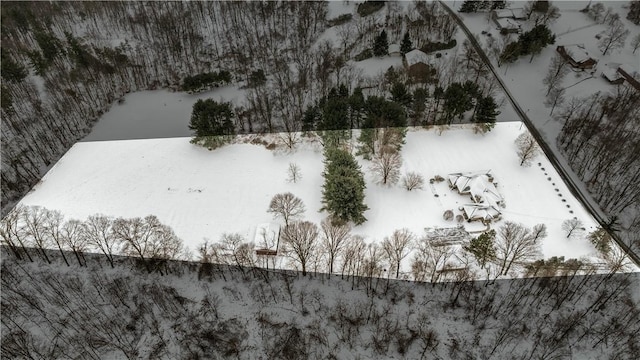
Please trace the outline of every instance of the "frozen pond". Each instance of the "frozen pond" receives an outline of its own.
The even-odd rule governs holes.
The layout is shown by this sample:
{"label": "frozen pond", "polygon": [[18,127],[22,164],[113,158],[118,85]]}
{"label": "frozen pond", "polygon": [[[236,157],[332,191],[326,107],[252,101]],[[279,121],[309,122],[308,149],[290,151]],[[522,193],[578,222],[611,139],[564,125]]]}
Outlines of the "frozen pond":
{"label": "frozen pond", "polygon": [[103,115],[95,125],[91,133],[81,141],[94,141],[163,138],[180,137],[190,137],[193,133],[188,129],[193,104],[200,99],[212,98],[216,100],[231,101],[236,105],[240,105],[244,100],[244,90],[239,89],[237,85],[232,85],[193,95],[183,92],[173,92],[166,90],[142,91],[128,94],[123,104],[114,103],[109,111]]}

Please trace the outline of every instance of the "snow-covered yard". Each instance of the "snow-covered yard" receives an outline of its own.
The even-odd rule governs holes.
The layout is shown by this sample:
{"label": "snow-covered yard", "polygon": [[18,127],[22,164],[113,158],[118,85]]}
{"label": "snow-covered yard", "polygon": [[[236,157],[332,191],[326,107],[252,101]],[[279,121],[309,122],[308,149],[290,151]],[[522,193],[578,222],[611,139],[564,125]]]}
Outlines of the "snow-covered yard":
{"label": "snow-covered yard", "polygon": [[[307,207],[305,218],[319,224],[327,213],[320,213],[323,160],[322,152],[318,145],[306,142],[291,154],[271,151],[262,146],[245,143],[231,145],[212,151],[190,144],[188,138],[90,142],[77,143],[21,202],[26,205],[37,205],[60,210],[67,216],[81,219],[96,213],[126,217],[157,215],[160,220],[174,228],[175,232],[194,250],[206,238],[216,242],[224,232],[238,232],[248,239],[254,239],[256,226],[273,221],[267,210],[270,200],[275,194],[289,191],[302,199]],[[459,207],[470,202],[470,198],[451,191],[446,182],[429,184],[428,179],[456,172],[491,170],[506,205],[502,211],[504,220],[520,222],[530,227],[540,223],[547,224],[549,235],[542,245],[544,257],[561,256],[576,258],[594,253],[594,248],[584,239],[567,240],[561,227],[563,221],[575,216],[584,222],[587,231],[595,229],[595,222],[571,195],[546,158],[539,157],[530,168],[520,167],[513,141],[524,129],[519,122],[497,123],[493,131],[485,135],[474,134],[469,126],[460,126],[444,131],[440,136],[437,130],[411,129],[401,154],[404,160],[402,172],[414,171],[423,175],[427,181],[423,190],[408,191],[399,186],[388,188],[376,185],[373,175],[369,170],[370,162],[359,158],[367,184],[365,200],[370,209],[365,214],[367,222],[352,231],[364,236],[367,241],[380,241],[397,229],[405,227],[420,236],[427,227],[454,227],[458,223],[443,220],[443,212],[449,209],[460,215]],[[296,183],[287,183],[287,170],[290,162],[298,163],[303,178]],[[484,228],[479,223],[465,224],[471,232]]]}

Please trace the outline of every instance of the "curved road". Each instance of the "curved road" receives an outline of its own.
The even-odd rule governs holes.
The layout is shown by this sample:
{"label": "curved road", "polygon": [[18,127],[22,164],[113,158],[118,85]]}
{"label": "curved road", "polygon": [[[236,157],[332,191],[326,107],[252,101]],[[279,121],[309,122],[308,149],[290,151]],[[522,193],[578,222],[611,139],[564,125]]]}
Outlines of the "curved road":
{"label": "curved road", "polygon": [[[526,126],[528,130],[536,140],[545,154],[568,187],[570,191],[580,202],[585,209],[594,217],[601,227],[605,228],[607,220],[601,215],[599,210],[589,200],[589,195],[582,192],[580,188],[573,180],[569,174],[568,170],[564,168],[551,148],[544,140],[539,132],[514,98],[498,74],[490,60],[483,50],[475,37],[456,13],[440,0],[437,0],[443,7],[456,21],[460,27],[465,33],[470,42],[483,61],[489,68],[502,88],[516,112]],[[612,233],[610,235],[636,265],[640,268],[640,257],[629,248],[620,238],[618,234]]]}

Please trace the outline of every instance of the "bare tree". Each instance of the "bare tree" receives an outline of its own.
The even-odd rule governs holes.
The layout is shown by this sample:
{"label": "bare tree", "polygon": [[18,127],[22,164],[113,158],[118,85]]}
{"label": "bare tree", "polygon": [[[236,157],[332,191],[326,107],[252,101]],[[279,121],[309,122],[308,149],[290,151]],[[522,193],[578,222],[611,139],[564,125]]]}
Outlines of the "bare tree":
{"label": "bare tree", "polygon": [[285,226],[288,226],[290,220],[300,217],[305,211],[305,206],[301,199],[289,192],[286,193],[276,194],[272,199],[269,206],[268,212],[273,214],[274,217],[282,217],[285,222]]}
{"label": "bare tree", "polygon": [[639,47],[640,49],[640,34],[637,34],[637,35],[633,37],[631,41],[632,52],[634,55],[636,51]]}
{"label": "bare tree", "polygon": [[396,151],[387,147],[383,147],[373,159],[371,167],[371,171],[376,175],[378,184],[391,186],[397,183],[400,175],[400,168],[402,164],[402,160],[400,154]]}
{"label": "bare tree", "polygon": [[297,183],[302,177],[299,166],[295,163],[289,163],[288,172],[288,182],[290,182]]}
{"label": "bare tree", "polygon": [[496,244],[496,256],[499,260],[501,264],[500,271],[501,275],[507,275],[513,264],[531,260],[539,255],[540,251],[539,237],[532,236],[532,231],[521,224],[507,221],[497,230],[498,240]]}
{"label": "bare tree", "polygon": [[70,265],[64,253],[63,249],[64,243],[61,232],[64,221],[64,218],[61,212],[56,210],[45,210],[44,223],[45,230],[50,238],[57,246],[63,259],[68,266]]}
{"label": "bare tree", "polygon": [[316,248],[316,242],[318,235],[318,228],[316,224],[306,221],[297,221],[285,226],[281,235],[283,243],[284,253],[291,257],[294,261],[300,265],[303,276],[306,276],[309,261],[313,258]]}
{"label": "bare tree", "polygon": [[552,89],[560,84],[565,76],[570,70],[568,63],[563,57],[556,53],[551,60],[548,70],[547,74],[543,80],[543,84],[547,85],[547,91],[546,95],[548,96]]}
{"label": "bare tree", "polygon": [[60,232],[62,241],[68,249],[69,248],[73,252],[80,266],[84,265],[81,257],[83,258],[83,252],[88,248],[87,238],[84,232],[84,225],[80,220],[72,219],[64,223]]}
{"label": "bare tree", "polygon": [[93,245],[103,253],[107,258],[112,267],[114,267],[114,262],[113,255],[120,253],[121,244],[118,238],[114,236],[112,229],[113,219],[104,215],[98,215],[89,216],[84,223],[84,236],[86,237],[88,244]]}
{"label": "bare tree", "polygon": [[18,205],[7,214],[0,222],[0,236],[3,243],[7,244],[14,253],[17,259],[22,259],[22,251],[26,256],[32,262],[34,262],[27,250],[24,242],[26,234],[25,235],[24,227],[20,224],[23,217],[22,213],[27,210],[24,206]]}
{"label": "bare tree", "polygon": [[210,245],[206,241],[200,250],[201,258],[208,262],[214,261],[215,262],[225,264],[234,264],[240,268],[244,274],[244,267],[252,267],[256,265],[254,254],[254,245],[251,243],[246,243],[242,235],[237,233],[224,233],[221,237],[220,242],[216,244]]}
{"label": "bare tree", "polygon": [[436,282],[439,280],[442,270],[449,266],[450,261],[456,253],[455,249],[440,240],[427,237],[423,237],[417,241],[415,251],[412,259],[411,268],[415,281],[425,281]]}
{"label": "bare tree", "polygon": [[390,261],[391,266],[395,267],[396,271],[396,277],[398,279],[401,262],[409,253],[411,249],[414,236],[408,229],[404,228],[400,230],[395,230],[391,237],[387,237],[383,240],[382,247],[387,256]]}
{"label": "bare tree", "polygon": [[601,34],[601,38],[598,43],[599,48],[603,53],[603,55],[607,55],[607,51],[625,47],[624,46],[626,39],[630,32],[625,27],[623,23],[618,19],[611,22],[605,31]]}
{"label": "bare tree", "polygon": [[415,189],[423,189],[424,181],[424,180],[423,176],[415,172],[408,172],[403,178],[402,180],[403,186],[406,190],[411,191]]}
{"label": "bare tree", "polygon": [[558,84],[551,88],[549,93],[548,93],[544,102],[546,105],[551,107],[550,116],[552,115],[554,110],[557,106],[562,104],[565,100],[565,88],[561,88]]}
{"label": "bare tree", "polygon": [[46,222],[47,210],[39,206],[31,206],[26,208],[21,214],[25,232],[27,236],[35,245],[40,250],[43,257],[48,263],[52,263],[46,253],[46,249],[50,248],[51,240],[48,235],[46,227]]}
{"label": "bare tree", "polygon": [[321,222],[322,238],[321,236],[323,250],[325,251],[328,257],[329,273],[333,275],[334,266],[336,259],[346,244],[350,236],[351,227],[348,223],[344,223],[336,225],[333,224],[330,218],[326,218]]}
{"label": "bare tree", "polygon": [[566,238],[569,239],[569,238],[579,236],[583,231],[583,229],[584,225],[582,221],[576,218],[572,218],[572,219],[565,220],[562,224],[562,230],[567,234]]}
{"label": "bare tree", "polygon": [[529,132],[525,132],[518,136],[515,142],[518,149],[517,153],[520,160],[520,166],[530,166],[533,160],[539,153],[539,147],[535,139]]}
{"label": "bare tree", "polygon": [[150,215],[144,219],[137,217],[128,219],[122,218],[118,218],[113,222],[112,229],[113,235],[122,245],[122,250],[126,255],[133,256],[139,256],[145,263],[149,271],[148,264],[146,264],[147,256],[149,249],[151,245],[153,228],[160,224],[155,216]]}

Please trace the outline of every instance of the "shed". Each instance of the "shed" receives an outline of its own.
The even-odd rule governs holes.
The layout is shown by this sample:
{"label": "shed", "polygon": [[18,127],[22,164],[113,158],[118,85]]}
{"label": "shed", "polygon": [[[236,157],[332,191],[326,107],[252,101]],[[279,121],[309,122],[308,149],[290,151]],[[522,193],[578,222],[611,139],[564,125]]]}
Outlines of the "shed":
{"label": "shed", "polygon": [[388,47],[388,54],[392,56],[399,56],[401,55],[400,46],[399,44],[390,44]]}

